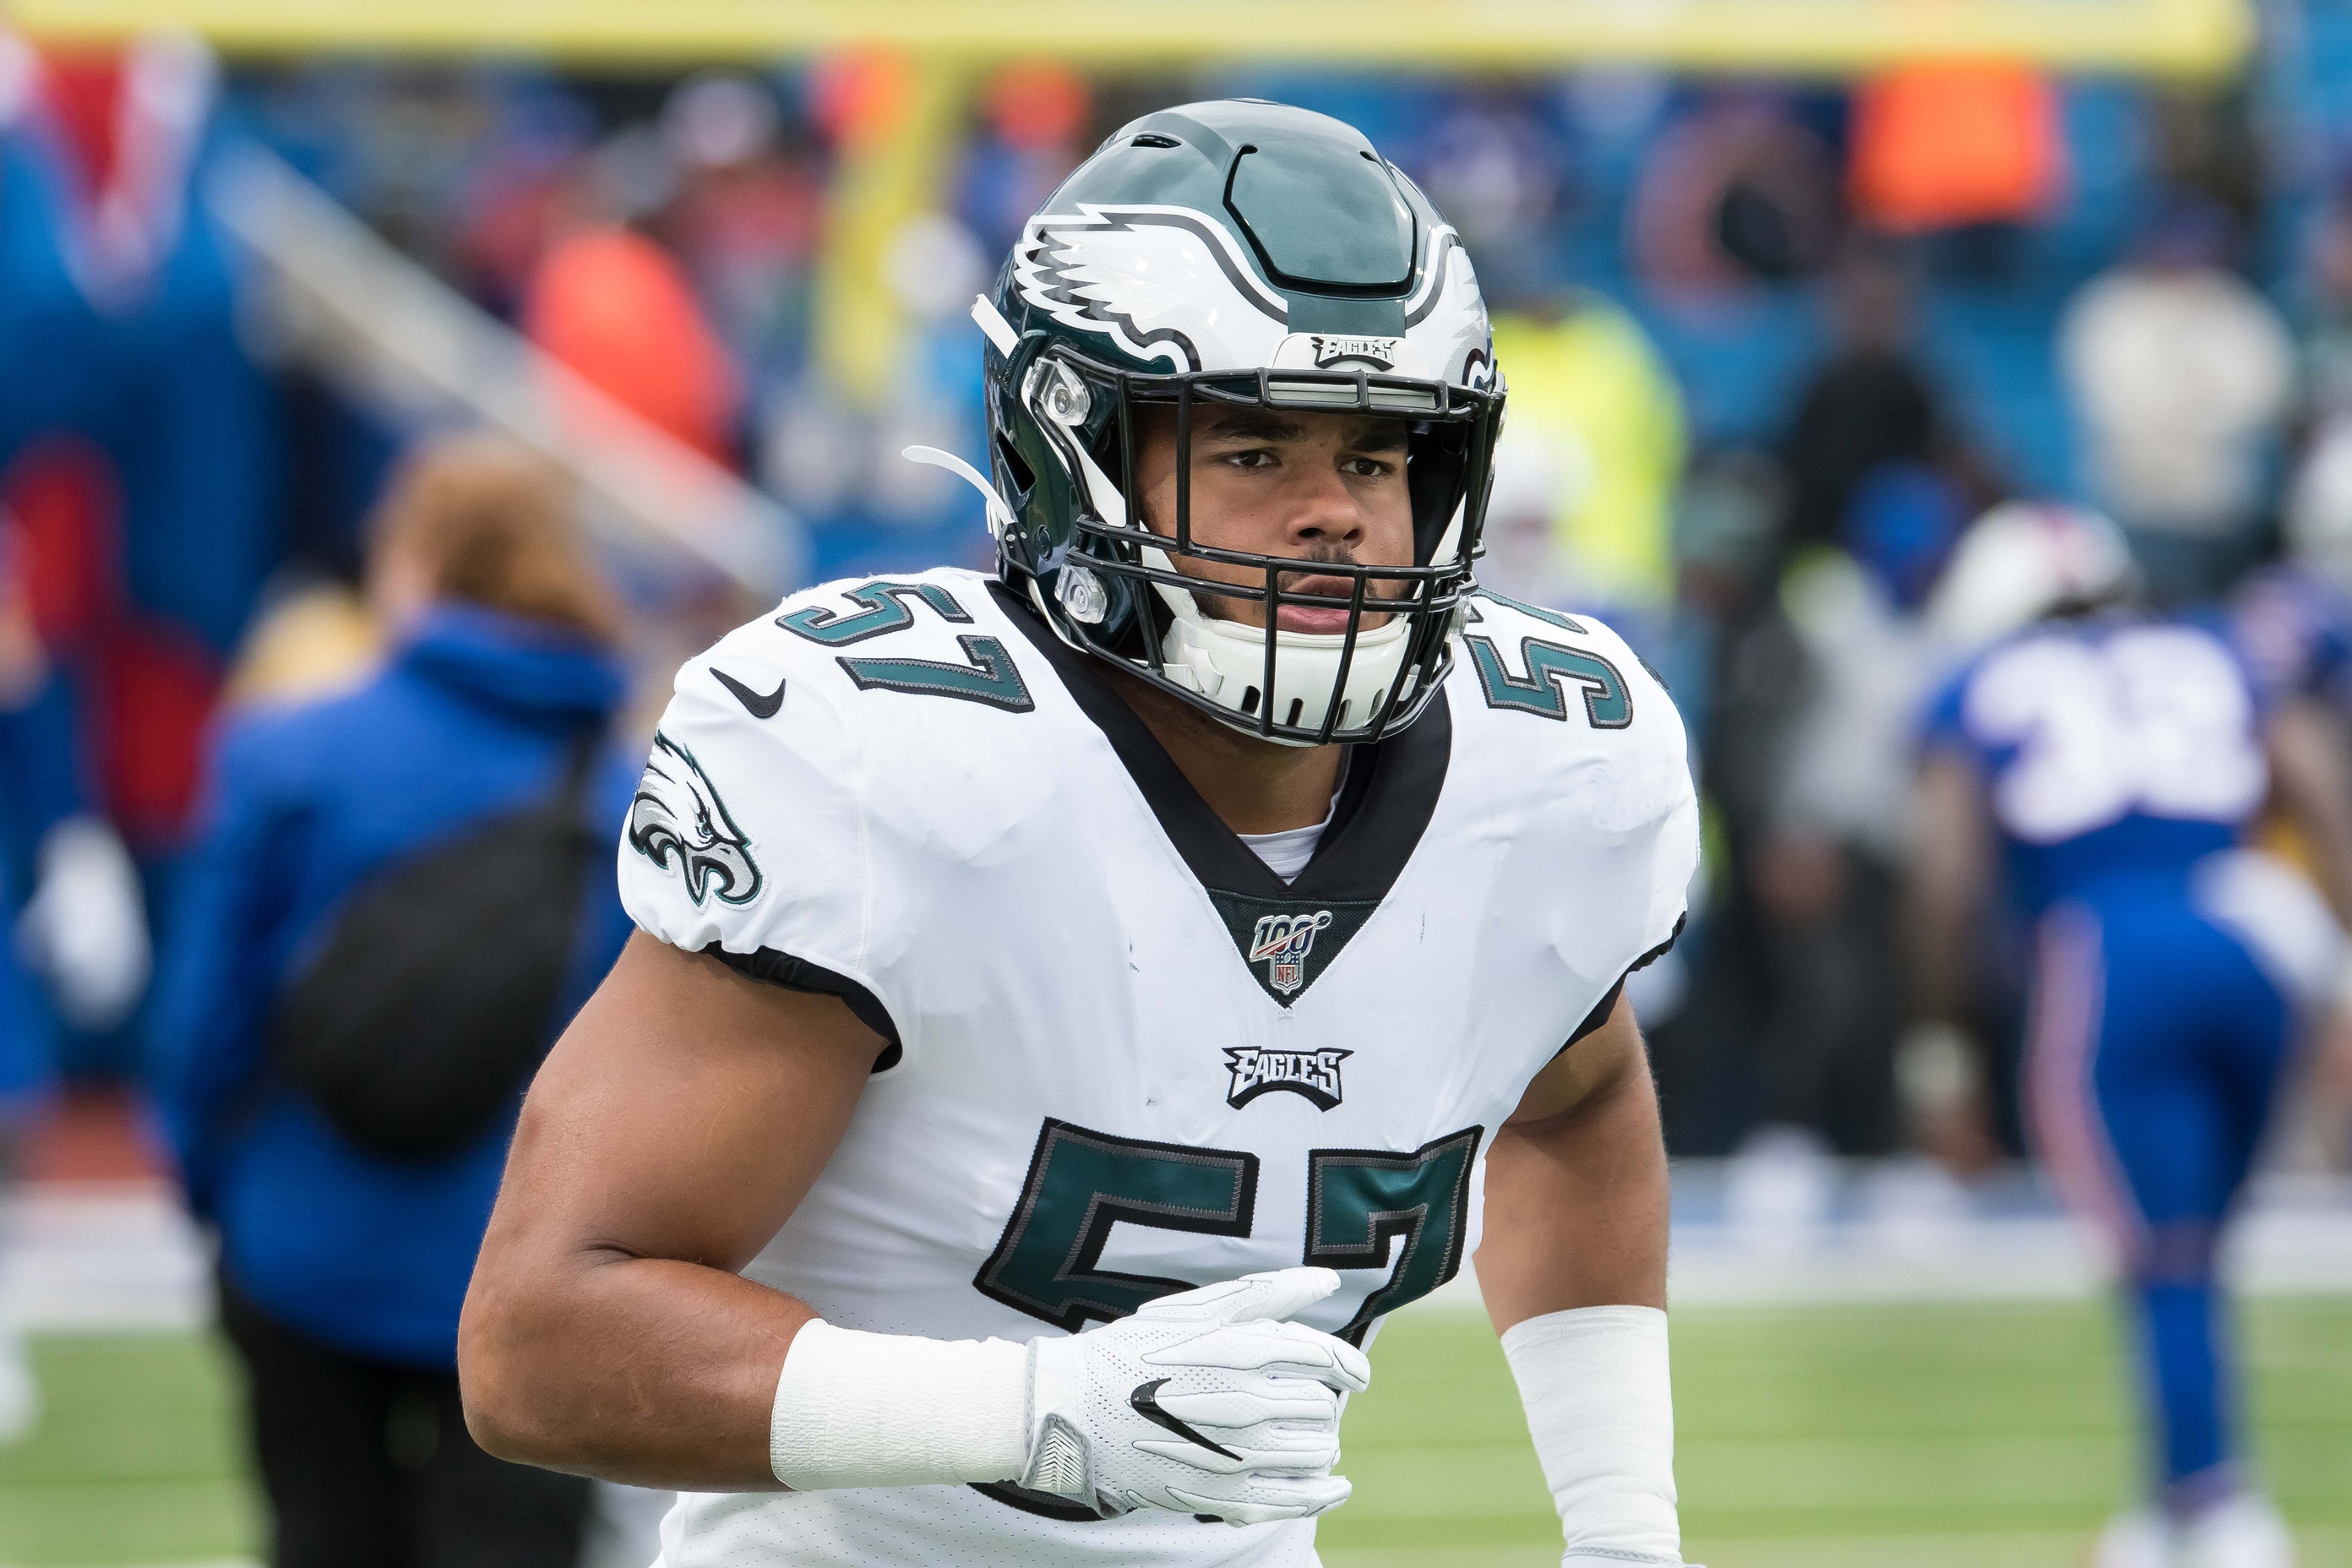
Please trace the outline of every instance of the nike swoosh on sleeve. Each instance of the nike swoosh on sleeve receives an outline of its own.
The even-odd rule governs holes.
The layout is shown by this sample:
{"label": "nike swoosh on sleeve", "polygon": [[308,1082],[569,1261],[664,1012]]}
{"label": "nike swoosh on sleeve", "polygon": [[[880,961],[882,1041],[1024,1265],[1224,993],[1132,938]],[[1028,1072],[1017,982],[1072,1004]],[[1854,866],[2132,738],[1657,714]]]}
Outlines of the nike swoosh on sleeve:
{"label": "nike swoosh on sleeve", "polygon": [[1139,1384],[1130,1394],[1130,1406],[1144,1418],[1183,1438],[1224,1458],[1239,1460],[1242,1456],[1211,1440],[1186,1423],[1163,1409],[1157,1401],[1155,1393],[1171,1380],[1163,1378]]}
{"label": "nike swoosh on sleeve", "polygon": [[711,673],[739,701],[745,710],[757,719],[765,720],[772,718],[779,711],[789,682],[781,679],[773,693],[763,695],[714,667]]}

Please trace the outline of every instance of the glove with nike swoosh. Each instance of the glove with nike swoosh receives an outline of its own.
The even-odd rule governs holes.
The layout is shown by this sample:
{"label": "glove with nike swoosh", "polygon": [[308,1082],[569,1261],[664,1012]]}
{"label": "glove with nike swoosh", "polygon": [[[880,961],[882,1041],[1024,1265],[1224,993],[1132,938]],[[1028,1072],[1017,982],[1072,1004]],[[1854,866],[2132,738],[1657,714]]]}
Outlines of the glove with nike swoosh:
{"label": "glove with nike swoosh", "polygon": [[1349,1496],[1349,1482],[1329,1473],[1338,1458],[1342,1394],[1366,1388],[1370,1368],[1361,1351],[1330,1335],[1286,1321],[1339,1289],[1339,1276],[1325,1268],[1293,1268],[1253,1275],[1159,1299],[1122,1320],[1067,1337],[1034,1339],[1028,1345],[1028,1462],[1019,1483],[1031,1489],[1079,1500],[1107,1517],[1141,1509],[1166,1510],[1250,1524],[1312,1516],[1337,1506]]}

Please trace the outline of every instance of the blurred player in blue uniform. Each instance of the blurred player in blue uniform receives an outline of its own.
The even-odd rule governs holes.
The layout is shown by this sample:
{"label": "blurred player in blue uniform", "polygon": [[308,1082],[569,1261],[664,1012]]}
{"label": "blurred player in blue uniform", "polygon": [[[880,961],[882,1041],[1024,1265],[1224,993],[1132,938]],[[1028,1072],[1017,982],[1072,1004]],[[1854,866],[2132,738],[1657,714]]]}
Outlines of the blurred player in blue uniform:
{"label": "blurred player in blue uniform", "polygon": [[2014,626],[1963,668],[1930,706],[1925,727],[1910,906],[1915,972],[1924,1015],[1948,1026],[1965,1017],[1970,939],[1998,882],[2034,929],[2033,989],[2024,1077],[2029,1125],[2037,1152],[2070,1204],[2111,1238],[2126,1284],[2155,1458],[2151,1505],[2111,1524],[2094,1554],[2095,1568],[2289,1568],[2293,1546],[2276,1513],[2241,1471],[2228,1338],[2214,1270],[2217,1241],[2251,1168],[2294,1047],[2337,994],[2343,938],[2326,905],[2285,866],[2242,847],[2247,827],[2269,802],[2303,831],[2338,912],[2352,905],[2352,799],[2331,731],[2291,695],[2268,693],[2220,625],[2129,610],[2135,574],[2120,534],[2093,513],[2026,508],[1966,540],[1945,588],[1979,634]]}

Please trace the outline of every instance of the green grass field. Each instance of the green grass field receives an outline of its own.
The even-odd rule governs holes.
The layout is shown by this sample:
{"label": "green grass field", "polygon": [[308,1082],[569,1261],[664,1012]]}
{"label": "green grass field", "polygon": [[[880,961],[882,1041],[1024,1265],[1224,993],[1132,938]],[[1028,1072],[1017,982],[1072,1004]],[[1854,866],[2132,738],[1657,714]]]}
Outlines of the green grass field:
{"label": "green grass field", "polygon": [[[1676,1316],[1678,1450],[1688,1556],[1718,1568],[2066,1568],[2126,1488],[2135,1464],[2108,1321],[2087,1304],[1691,1310]],[[255,1517],[229,1416],[234,1383],[211,1342],[191,1336],[49,1336],[34,1343],[52,1411],[33,1441],[0,1452],[0,1563],[14,1568],[100,1568],[236,1558],[255,1550]],[[1330,1568],[1539,1568],[1558,1562],[1557,1529],[1500,1354],[1482,1318],[1425,1313],[1398,1321],[1378,1342],[1374,1390],[1350,1408],[1344,1465],[1357,1495],[1322,1531]],[[2269,1483],[2305,1537],[2305,1568],[2352,1568],[2352,1300],[2261,1302],[2247,1316],[2260,1458]]]}

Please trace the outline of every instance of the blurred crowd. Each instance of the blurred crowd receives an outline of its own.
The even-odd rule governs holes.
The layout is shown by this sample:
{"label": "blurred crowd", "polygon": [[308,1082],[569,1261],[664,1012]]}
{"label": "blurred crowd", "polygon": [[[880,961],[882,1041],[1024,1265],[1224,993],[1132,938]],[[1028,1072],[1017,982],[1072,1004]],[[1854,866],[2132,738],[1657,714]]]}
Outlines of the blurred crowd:
{"label": "blurred crowd", "polygon": [[[1478,79],[1292,71],[1087,75],[1043,60],[945,77],[887,52],[682,76],[333,59],[228,67],[176,37],[97,55],[0,41],[0,1163],[64,1079],[107,1079],[149,1093],[195,1209],[225,1230],[226,1319],[254,1377],[258,1447],[272,1479],[331,1463],[356,1410],[367,1453],[278,1497],[281,1530],[312,1529],[320,1562],[351,1563],[352,1511],[309,1519],[302,1498],[367,1492],[426,1531],[445,1501],[508,1485],[457,1429],[448,1342],[506,1135],[495,1115],[415,1166],[273,1086],[264,1005],[365,871],[484,813],[577,810],[625,784],[637,695],[667,689],[680,611],[599,579],[573,532],[562,478],[518,449],[449,442],[287,351],[252,309],[250,265],[212,204],[219,171],[245,147],[271,148],[442,284],[677,441],[769,491],[805,527],[813,580],[992,559],[976,499],[902,447],[982,452],[980,342],[963,314],[1035,208],[1104,133],[1146,108],[1252,93],[1340,115],[1393,156],[1462,231],[1491,306],[1510,400],[1481,578],[1498,593],[1610,617],[1668,679],[1689,725],[1706,812],[1706,857],[1688,936],[1635,982],[1677,1153],[1732,1156],[1734,1209],[1801,1219],[1835,1202],[1837,1156],[1874,1158],[1896,1194],[1976,1174],[2022,1151],[2014,1092],[2025,967],[2021,931],[1984,933],[1967,1053],[1906,1026],[1902,889],[1919,705],[1943,675],[2006,620],[2000,580],[1956,584],[1945,568],[1968,531],[2087,507],[2121,525],[2153,601],[2221,615],[2269,686],[2352,714],[2352,9],[2310,0],[2239,81],[2205,89],[2049,78],[2017,65],[1917,66],[1849,84],[1683,79],[1627,68]],[[562,1557],[583,1529],[583,1493],[542,1488],[501,1510],[541,1539],[487,1562]],[[583,897],[580,946],[549,995],[577,995],[617,942],[608,887]],[[2342,1164],[2352,1120],[2322,1086],[2289,1157]],[[30,1409],[0,1344],[0,1434]]]}
{"label": "blurred crowd", "polygon": [[[2241,82],[2211,89],[2049,79],[2019,66],[1924,66],[1844,85],[1678,79],[1622,68],[1517,80],[1258,70],[1199,77],[1092,75],[1034,61],[938,82],[888,53],[674,77],[337,59],[231,68],[169,37],[111,54],[0,53],[0,323],[24,375],[0,394],[0,654],[10,810],[0,867],[22,915],[9,1080],[136,1069],[146,908],[168,909],[216,703],[275,682],[362,666],[375,645],[362,605],[323,615],[305,588],[356,582],[368,517],[411,430],[282,355],[240,318],[241,258],[207,210],[208,173],[236,145],[269,145],[436,278],[676,438],[750,477],[807,523],[817,578],[986,557],[986,535],[969,491],[896,456],[909,442],[980,449],[978,348],[961,311],[1040,201],[1104,132],[1143,106],[1219,91],[1277,96],[1351,119],[1433,195],[1477,258],[1513,395],[1483,574],[1498,591],[1615,618],[1670,679],[1690,721],[1710,809],[1707,917],[1647,988],[1678,1150],[1721,1154],[1775,1129],[1853,1154],[1903,1147],[1899,967],[1890,959],[1912,710],[1953,646],[1923,612],[1960,531],[2002,504],[2087,504],[2124,525],[2159,603],[2235,600],[2282,679],[2325,680],[2335,637],[2334,574],[2352,535],[2352,183],[2340,176],[2352,16],[2321,4]],[[2013,992],[1988,975],[1989,1037]]]}
{"label": "blurred crowd", "polygon": [[[247,265],[211,208],[212,179],[239,147],[268,146],[437,279],[684,445],[746,476],[804,522],[816,579],[990,558],[977,501],[961,484],[896,456],[915,441],[977,457],[982,446],[979,342],[963,314],[1037,205],[1107,131],[1144,109],[1198,97],[1256,93],[1351,120],[1430,193],[1477,259],[1512,396],[1481,575],[1498,592],[1612,617],[1667,678],[1689,722],[1707,811],[1706,883],[1688,939],[1639,980],[1677,1152],[1743,1156],[1759,1203],[1819,1204],[1828,1158],[1925,1150],[1963,1173],[2021,1149],[2011,1092],[2021,985],[2016,932],[1989,932],[1979,1001],[1981,1061],[1906,1047],[1899,895],[1917,705],[1990,611],[1938,584],[1964,531],[2021,508],[2093,507],[2122,525],[2157,603],[2220,606],[2271,682],[2352,710],[2352,9],[2310,0],[2238,81],[2205,88],[2052,79],[2019,65],[1922,65],[1846,84],[1678,79],[1626,68],[1482,79],[1289,70],[1087,75],[1045,60],[942,76],[887,52],[673,76],[343,59],[227,66],[174,37],[98,55],[0,42],[0,1096],[23,1121],[61,1076],[136,1080],[183,1049],[189,1014],[146,984],[202,939],[209,874],[195,824],[217,820],[224,710],[362,679],[403,624],[358,590],[391,474],[419,433],[281,350],[247,308]],[[613,678],[658,690],[669,673],[644,657]],[[1959,1097],[1983,1110],[1965,1131],[1937,1120]],[[2305,1141],[2341,1160],[2344,1129],[2320,1126]]]}
{"label": "blurred crowd", "polygon": [[[1484,574],[1499,591],[1615,617],[1669,676],[1692,722],[1711,808],[1709,919],[1651,991],[1679,1149],[1723,1153],[1764,1125],[1802,1128],[1853,1153],[1903,1142],[1892,1045],[1902,1005],[1884,949],[1903,830],[1906,725],[1939,655],[1920,616],[1959,531],[2004,502],[2090,504],[2124,525],[2160,603],[2239,596],[2277,660],[2324,660],[2332,569],[2352,523],[2352,186],[2335,184],[2352,104],[2331,100],[2329,50],[2352,58],[2352,17],[2323,5],[2248,81],[2213,90],[2050,79],[2018,66],[1916,67],[1847,86],[1675,79],[1623,68],[1510,81],[1282,72],[1092,77],[1034,61],[940,85],[885,53],[679,78],[588,76],[521,66],[324,61],[228,69],[177,38],[98,57],[7,46],[0,78],[0,330],[24,366],[0,398],[9,735],[5,870],[36,973],[10,1034],[71,1072],[130,1072],[144,951],[112,933],[169,898],[209,724],[241,655],[278,673],[286,640],[251,636],[300,584],[356,581],[367,517],[409,432],[239,329],[240,258],[207,213],[207,168],[240,142],[272,146],[426,269],[675,437],[751,477],[808,523],[816,577],[984,558],[987,540],[968,491],[895,455],[910,441],[979,450],[978,348],[961,311],[1035,205],[1105,131],[1140,107],[1211,92],[1258,91],[1353,120],[1433,195],[1477,258],[1514,395]],[[301,638],[354,664],[371,648],[363,616],[310,617]]]}

